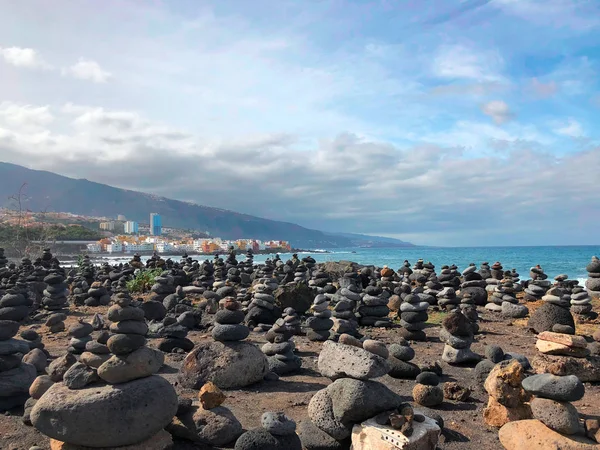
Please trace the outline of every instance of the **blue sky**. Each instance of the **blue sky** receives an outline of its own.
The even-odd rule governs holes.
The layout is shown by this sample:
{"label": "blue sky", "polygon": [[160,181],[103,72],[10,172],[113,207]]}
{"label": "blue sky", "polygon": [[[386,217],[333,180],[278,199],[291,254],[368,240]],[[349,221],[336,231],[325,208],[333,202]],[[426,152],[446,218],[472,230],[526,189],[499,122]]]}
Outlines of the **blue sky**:
{"label": "blue sky", "polygon": [[329,231],[376,233],[432,245],[598,244],[594,237],[600,215],[596,183],[600,157],[596,127],[600,112],[599,65],[600,39],[600,2],[579,0],[279,1],[163,1],[43,2],[4,2],[0,35],[0,159],[123,187],[293,222]]}

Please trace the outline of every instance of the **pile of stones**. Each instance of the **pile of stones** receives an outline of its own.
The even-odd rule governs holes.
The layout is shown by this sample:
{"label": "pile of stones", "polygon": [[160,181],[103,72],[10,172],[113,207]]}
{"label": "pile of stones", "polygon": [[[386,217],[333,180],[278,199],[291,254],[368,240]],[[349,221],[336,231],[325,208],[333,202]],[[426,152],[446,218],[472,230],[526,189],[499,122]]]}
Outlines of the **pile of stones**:
{"label": "pile of stones", "polygon": [[539,352],[546,355],[567,356],[578,358],[585,358],[590,355],[586,340],[582,337],[564,333],[558,333],[550,331],[544,331],[537,336],[536,347]]}
{"label": "pile of stones", "polygon": [[283,318],[277,320],[271,329],[266,335],[267,343],[263,345],[262,350],[267,357],[270,371],[279,375],[283,375],[298,371],[301,367],[303,360],[294,354],[295,345],[291,338],[293,336],[295,329],[287,324]]}
{"label": "pile of stones", "polygon": [[596,298],[600,298],[600,260],[597,256],[593,256],[591,262],[586,266],[586,270],[588,273],[588,277],[586,281],[586,288],[589,292],[592,297]]}
{"label": "pile of stones", "polygon": [[470,320],[459,310],[457,310],[448,315],[442,322],[442,328],[439,336],[441,341],[445,343],[442,359],[449,364],[463,364],[475,362],[479,362],[482,358],[470,350],[474,335],[473,326]]}
{"label": "pile of stones", "polygon": [[31,351],[28,342],[14,338],[17,334],[19,330],[19,322],[8,320],[0,320],[0,411],[5,411],[25,404],[29,396],[29,390],[30,386],[36,378],[37,372],[36,368],[32,365],[22,361],[24,355]]}
{"label": "pile of stones", "polygon": [[88,342],[92,341],[91,335],[95,328],[89,323],[85,322],[81,320],[77,323],[73,325],[69,328],[68,333],[71,337],[67,351],[74,354],[80,354],[84,352],[86,348]]}
{"label": "pile of stones", "polygon": [[330,331],[334,324],[332,320],[331,321],[332,312],[329,308],[329,298],[324,294],[319,294],[315,296],[311,309],[314,315],[306,320],[306,325],[309,329],[306,334],[308,339],[312,341],[327,341],[331,336],[331,331]]}
{"label": "pile of stones", "polygon": [[58,333],[64,331],[66,327],[64,323],[67,317],[65,313],[53,313],[45,320],[45,325],[48,329],[50,333]]}
{"label": "pile of stones", "polygon": [[450,266],[444,265],[440,273],[437,277],[438,281],[445,287],[450,287],[455,289],[459,287],[460,283],[459,275],[457,271],[457,267],[453,265],[454,266]]}
{"label": "pile of stones", "polygon": [[585,388],[581,381],[574,375],[562,376],[557,376],[545,373],[532,376],[524,379],[522,385],[527,392],[535,397],[530,402],[533,418],[538,420],[551,429],[559,433],[566,435],[583,434],[583,428],[580,423],[578,411],[571,402],[582,399],[585,393]]}
{"label": "pile of stones", "polygon": [[437,302],[440,307],[445,310],[450,311],[456,309],[460,302],[460,299],[457,297],[455,289],[452,287],[446,287],[438,293],[437,297],[438,301]]}
{"label": "pile of stones", "polygon": [[423,371],[416,378],[416,383],[413,389],[412,393],[414,401],[420,405],[428,407],[432,407],[440,405],[443,401],[445,395],[439,385],[440,381],[438,376],[435,372]]}
{"label": "pile of stones", "polygon": [[292,308],[288,307],[288,308],[284,309],[282,317],[285,323],[287,328],[291,331],[293,335],[299,335],[302,333],[301,326],[301,319],[298,313]]}
{"label": "pile of stones", "polygon": [[365,295],[361,298],[361,303],[358,308],[359,320],[360,325],[364,326],[385,327],[391,326],[391,321],[388,316],[390,311],[388,307],[388,296],[384,295],[384,292],[380,286],[368,286],[365,290]]}
{"label": "pile of stones", "polygon": [[396,343],[390,345],[388,349],[388,362],[391,367],[391,369],[388,374],[390,377],[398,379],[415,379],[421,371],[419,367],[411,362],[415,356],[415,351],[404,338],[400,338]]}
{"label": "pile of stones", "polygon": [[491,270],[490,266],[488,262],[484,262],[480,265],[480,269],[478,272],[481,276],[483,280],[486,280],[492,277]]}
{"label": "pile of stones", "polygon": [[399,312],[400,322],[402,329],[400,334],[405,340],[420,341],[426,341],[426,335],[423,330],[425,327],[428,317],[427,310],[429,306],[429,303],[422,300],[418,294],[413,292],[404,296],[403,302],[401,303]]}
{"label": "pile of stones", "polygon": [[5,255],[5,250],[4,248],[0,248],[0,269],[4,269],[8,263],[8,260]]}
{"label": "pile of stones", "polygon": [[68,288],[65,282],[65,279],[63,275],[57,271],[52,271],[44,278],[44,282],[47,283],[46,289],[44,290],[42,304],[45,309],[51,311],[56,311],[65,308],[67,304],[67,298]]}
{"label": "pile of stones", "polygon": [[570,309],[571,313],[582,318],[587,318],[591,319],[596,317],[598,315],[592,311],[591,297],[588,292],[581,286],[575,285],[571,292],[570,301],[571,305]]}
{"label": "pile of stones", "polygon": [[[275,299],[273,293],[278,284],[261,279],[259,283],[254,286],[254,290],[252,300],[248,308],[245,320],[249,326],[254,327],[260,324],[273,324],[281,315],[281,309],[275,305]],[[273,287],[275,284],[275,289]]]}
{"label": "pile of stones", "polygon": [[215,314],[215,324],[212,330],[212,336],[214,340],[224,342],[232,342],[241,341],[249,337],[250,329],[242,323],[245,316],[241,309],[241,305],[235,298],[224,298],[220,303],[221,309]]}
{"label": "pile of stones", "polygon": [[477,272],[477,268],[473,262],[462,272],[463,277],[463,281],[460,286],[460,296],[463,297],[468,293],[476,306],[485,306],[487,299],[486,283],[481,274]]}
{"label": "pile of stones", "polygon": [[101,305],[104,306],[109,305],[111,297],[110,293],[106,287],[100,281],[96,281],[91,284],[90,288],[87,292],[87,297],[84,301],[84,305],[94,307]]}
{"label": "pile of stones", "polygon": [[302,444],[296,432],[296,423],[281,412],[265,412],[261,418],[261,427],[256,429],[250,430],[240,436],[235,443],[234,450],[256,450],[260,449],[281,450],[302,450]]}
{"label": "pile of stones", "polygon": [[105,362],[112,357],[111,352],[107,345],[108,339],[112,336],[107,330],[99,332],[96,337],[86,343],[85,352],[81,353],[79,361],[88,367],[93,369],[97,369]]}
{"label": "pile of stones", "polygon": [[17,322],[24,320],[29,314],[33,301],[27,296],[24,293],[20,288],[16,286],[7,289],[5,294],[0,299],[0,320],[18,321]]}

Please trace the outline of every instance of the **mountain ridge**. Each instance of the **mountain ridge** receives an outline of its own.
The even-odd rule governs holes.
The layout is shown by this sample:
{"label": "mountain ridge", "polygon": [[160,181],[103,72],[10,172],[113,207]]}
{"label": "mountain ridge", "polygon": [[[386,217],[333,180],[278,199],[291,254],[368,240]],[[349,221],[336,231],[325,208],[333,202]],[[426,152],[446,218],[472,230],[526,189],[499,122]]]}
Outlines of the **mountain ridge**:
{"label": "mountain ridge", "polygon": [[36,170],[5,162],[0,162],[0,194],[6,199],[15,194],[23,184],[27,184],[25,205],[27,209],[36,212],[46,211],[67,212],[80,215],[102,217],[115,217],[119,214],[123,214],[130,220],[147,223],[151,212],[160,213],[165,227],[201,230],[226,239],[253,238],[263,240],[288,240],[294,247],[309,248],[337,248],[354,246],[352,239],[336,233],[328,233],[311,229],[289,222],[272,220],[220,208],[209,207],[186,201],[182,201],[143,192],[119,188],[81,178],[71,178],[48,171]]}

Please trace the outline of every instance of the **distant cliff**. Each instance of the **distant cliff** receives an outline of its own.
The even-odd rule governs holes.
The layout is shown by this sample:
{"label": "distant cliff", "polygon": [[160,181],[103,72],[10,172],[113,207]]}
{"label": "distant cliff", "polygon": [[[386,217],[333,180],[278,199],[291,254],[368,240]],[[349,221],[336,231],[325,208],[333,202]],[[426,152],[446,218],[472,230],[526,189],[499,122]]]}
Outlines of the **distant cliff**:
{"label": "distant cliff", "polygon": [[[33,170],[13,164],[0,162],[0,194],[4,200],[15,194],[23,183],[27,183],[26,193],[27,195],[26,208],[35,212],[44,211],[67,212],[89,216],[115,217],[119,214],[125,214],[128,220],[148,223],[150,212],[160,213],[164,227],[202,230],[225,239],[252,238],[263,240],[287,240],[296,248],[333,248],[357,246],[356,240],[342,235],[327,233],[302,227],[292,223],[270,220],[226,210],[198,205],[134,191],[117,188],[83,179],[74,179],[50,172]],[[6,206],[8,201],[0,202],[0,206]]]}

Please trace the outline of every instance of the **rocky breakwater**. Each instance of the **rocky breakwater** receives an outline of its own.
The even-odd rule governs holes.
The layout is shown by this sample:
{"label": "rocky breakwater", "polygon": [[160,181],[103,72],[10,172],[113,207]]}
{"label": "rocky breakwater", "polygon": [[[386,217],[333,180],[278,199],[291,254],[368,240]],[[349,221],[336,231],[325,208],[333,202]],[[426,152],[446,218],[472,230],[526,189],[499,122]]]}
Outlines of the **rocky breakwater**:
{"label": "rocky breakwater", "polygon": [[28,342],[14,338],[19,330],[19,323],[15,321],[5,320],[0,320],[0,411],[5,411],[25,404],[29,396],[29,388],[35,379],[37,374],[36,366],[23,362],[23,356],[30,352],[30,347]]}
{"label": "rocky breakwater", "polygon": [[586,270],[588,273],[588,277],[585,286],[588,291],[592,297],[596,298],[600,298],[600,260],[597,256],[593,256],[591,262],[586,266]]}
{"label": "rocky breakwater", "polygon": [[[334,449],[347,449],[351,446],[357,450],[371,448],[392,449],[397,447],[383,442],[381,436],[394,434],[398,440],[412,442],[405,448],[434,448],[440,431],[438,427],[432,427],[434,431],[422,432],[419,422],[412,420],[414,416],[403,402],[402,398],[374,379],[384,375],[391,370],[386,358],[388,351],[382,342],[368,340],[361,344],[365,348],[359,348],[360,342],[351,337],[341,336],[340,341],[355,343],[351,345],[328,341],[324,345],[318,361],[318,367],[322,375],[331,378],[334,382],[314,395],[309,403],[308,410],[309,419],[300,424],[298,433],[306,450],[329,448]],[[425,441],[432,442],[431,447],[418,447],[418,441],[423,445]],[[380,446],[370,447],[378,439]]]}
{"label": "rocky breakwater", "polygon": [[442,360],[450,364],[462,364],[475,363],[480,361],[481,357],[469,349],[473,341],[474,331],[473,324],[459,309],[449,314],[442,322],[442,328],[439,335],[441,341],[445,344],[442,356]]}
{"label": "rocky breakwater", "polygon": [[264,353],[255,345],[243,341],[249,334],[250,330],[242,324],[243,314],[241,305],[235,298],[225,298],[220,303],[220,309],[215,316],[215,325],[212,332],[213,341],[206,341],[195,347],[186,357],[178,375],[178,380],[184,387],[198,389],[209,380],[222,389],[228,389],[247,386],[261,381],[269,371],[269,363]]}
{"label": "rocky breakwater", "polygon": [[307,332],[307,338],[312,341],[327,341],[331,336],[331,331],[330,331],[334,324],[332,320],[331,321],[332,312],[329,308],[329,298],[324,294],[318,294],[315,298],[311,307],[313,312],[313,316],[307,319],[306,324],[309,328]]}
{"label": "rocky breakwater", "polygon": [[596,449],[600,440],[599,426],[598,419],[589,419],[582,423],[577,410],[571,402],[582,399],[585,392],[584,386],[576,376],[555,376],[551,374],[539,374],[524,379],[522,385],[527,392],[535,397],[530,402],[533,416],[533,420],[525,420],[508,423],[500,429],[499,438],[504,448],[511,450],[540,450],[549,448],[572,449]]}
{"label": "rocky breakwater", "polygon": [[[166,449],[172,444],[171,437],[162,429],[171,421],[177,410],[178,401],[176,392],[168,381],[155,374],[163,364],[164,356],[162,352],[145,347],[147,329],[143,310],[131,305],[127,298],[119,298],[117,303],[109,309],[110,330],[113,334],[103,343],[108,335],[104,333],[95,341],[89,340],[85,347],[90,346],[89,358],[82,356],[79,362],[65,360],[65,363],[53,369],[54,362],[49,371],[64,375],[51,378],[57,381],[39,399],[31,411],[30,418],[34,427],[51,438],[51,445],[58,446],[68,444],[70,449],[85,449],[92,443],[97,448],[110,448],[137,445],[136,449]],[[104,346],[113,354],[98,366],[105,357],[93,358],[92,349],[100,355],[108,355]],[[59,370],[63,365],[67,371]]]}
{"label": "rocky breakwater", "polygon": [[[429,306],[428,302],[422,300],[418,293],[413,292],[404,296],[403,301],[400,305],[399,317],[402,328],[400,334],[404,339],[412,341],[426,341],[426,335],[423,330],[425,327],[428,317],[427,311]],[[421,289],[422,291],[422,288],[418,288],[414,290]]]}
{"label": "rocky breakwater", "polygon": [[596,356],[591,356],[585,338],[565,333],[549,332],[543,332],[538,335],[536,343],[536,347],[539,353],[531,362],[533,369],[538,373],[550,373],[557,376],[574,375],[578,377],[582,382],[595,382],[600,381],[600,357]]}
{"label": "rocky breakwater", "polygon": [[529,419],[532,417],[531,409],[529,405],[530,395],[523,388],[522,383],[525,376],[523,366],[516,360],[504,361],[494,366],[485,381],[484,387],[489,395],[488,403],[483,412],[484,422],[488,425],[496,427],[500,427],[511,421]]}

